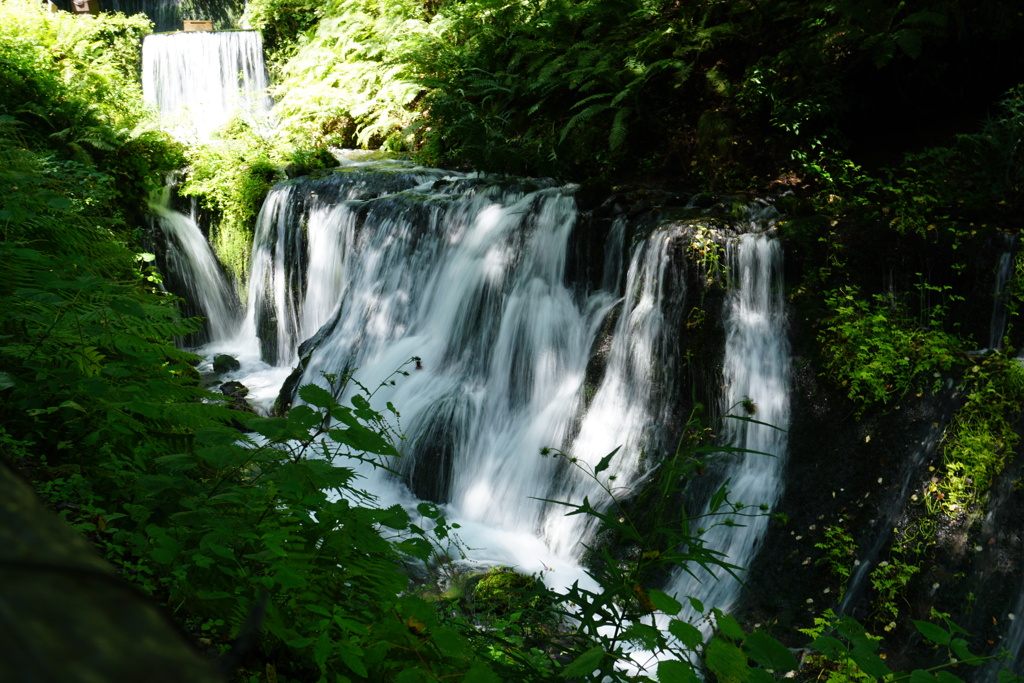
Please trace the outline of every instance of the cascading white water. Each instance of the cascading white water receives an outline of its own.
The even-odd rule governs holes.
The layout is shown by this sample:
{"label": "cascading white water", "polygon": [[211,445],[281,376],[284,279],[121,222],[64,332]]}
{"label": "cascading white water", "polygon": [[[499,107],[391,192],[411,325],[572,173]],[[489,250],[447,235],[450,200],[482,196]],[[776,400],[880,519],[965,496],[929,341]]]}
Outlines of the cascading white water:
{"label": "cascading white water", "polygon": [[[579,431],[569,451],[571,456],[593,468],[613,448],[620,448],[608,473],[615,476],[616,488],[627,488],[641,471],[640,458],[657,414],[653,404],[656,350],[663,332],[664,317],[662,306],[668,281],[666,271],[671,265],[668,250],[673,240],[681,237],[679,230],[658,231],[634,251],[628,272],[625,293],[613,338],[606,372],[585,414]],[[568,516],[553,514],[546,519],[544,527],[545,536],[554,550],[570,556],[581,551],[580,539],[589,537],[586,528],[593,520],[584,515]],[[567,480],[559,493],[562,500],[578,502],[586,498],[599,505],[605,502],[606,494],[596,480],[588,478],[574,477]]]}
{"label": "cascading white water", "polygon": [[155,105],[171,130],[178,136],[205,139],[236,114],[259,116],[269,112],[271,103],[266,91],[269,83],[264,62],[261,34],[254,31],[215,31],[148,35],[143,42],[143,90],[147,101]]}
{"label": "cascading white water", "polygon": [[192,218],[169,208],[169,191],[165,190],[160,198],[150,204],[150,209],[156,217],[158,225],[164,234],[167,247],[165,256],[169,269],[181,280],[187,291],[182,293],[187,299],[201,308],[207,320],[207,326],[211,339],[215,341],[227,339],[237,334],[239,318],[236,295],[224,276],[204,236]]}
{"label": "cascading white water", "polygon": [[258,215],[252,250],[249,293],[243,336],[252,344],[264,343],[266,361],[278,366],[294,366],[298,360],[297,351],[299,344],[312,336],[335,315],[338,306],[348,293],[353,266],[350,259],[358,247],[356,229],[359,219],[359,201],[438,180],[443,176],[438,172],[400,172],[390,168],[375,184],[368,184],[369,174],[354,173],[329,179],[311,188],[308,184],[281,184],[272,189]]}
{"label": "cascading white water", "polygon": [[[298,345],[310,337],[302,383],[323,381],[320,374],[353,372],[362,384],[377,391],[375,402],[399,406],[407,454],[397,465],[416,496],[444,504],[449,519],[458,520],[477,561],[513,564],[529,572],[554,565],[567,569],[555,581],[580,578],[573,566],[589,533],[584,515],[566,519],[564,508],[541,499],[604,504],[603,493],[588,476],[558,459],[540,457],[542,447],[557,447],[590,466],[621,445],[612,467],[616,488],[627,489],[644,474],[640,457],[661,425],[668,393],[655,386],[665,339],[676,334],[664,324],[667,300],[680,300],[683,228],[660,229],[634,248],[622,297],[618,294],[625,222],[619,221],[606,241],[605,284],[588,289],[567,281],[567,252],[577,216],[571,189],[516,182],[499,185],[474,177],[423,169],[371,166],[364,169],[279,185],[267,199],[254,240],[248,307],[242,334],[218,348],[245,360],[263,337],[267,361],[286,370],[299,361]],[[730,258],[740,283],[731,297],[728,314],[731,404],[748,395],[759,404],[758,418],[785,427],[788,362],[780,275],[781,250],[775,240],[745,235]],[[732,474],[734,497],[752,504],[773,503],[778,491],[782,457],[751,456]],[[584,385],[587,362],[606,316],[618,308],[603,375],[588,402]],[[744,424],[734,433],[740,447],[784,455],[785,432]],[[748,557],[763,526],[755,521],[716,540],[737,563]],[[369,485],[394,503],[404,496],[378,473],[367,471]],[[391,387],[385,382],[414,355],[423,363]]]}
{"label": "cascading white water", "polygon": [[[748,567],[769,520],[759,511],[759,506],[773,506],[781,493],[789,422],[790,357],[786,308],[782,285],[782,249],[778,242],[765,235],[748,233],[728,245],[729,274],[732,286],[726,305],[726,342],[723,371],[725,407],[732,416],[748,417],[749,408],[742,406],[749,399],[756,407],[756,414],[749,416],[764,424],[726,418],[725,442],[750,452],[730,456],[725,475],[730,501],[744,503],[748,516],[725,515],[733,518],[739,526],[713,525],[703,536],[705,546],[723,554],[721,560],[740,567]],[[703,577],[698,581],[685,571],[678,571],[668,592],[698,598],[707,608],[714,607],[728,612],[739,594],[740,585],[725,570],[717,569],[712,577]]]}
{"label": "cascading white water", "polygon": [[576,217],[573,199],[558,187],[527,192],[463,182],[415,198],[423,201],[421,211],[410,210],[408,194],[370,203],[357,235],[359,259],[352,259],[342,287],[347,294],[336,319],[309,363],[303,381],[318,381],[319,373],[358,368],[359,380],[374,388],[412,356],[421,357],[423,367],[378,397],[399,404],[411,448],[406,467],[419,494],[450,504],[455,513],[468,520],[531,534],[540,528],[545,504],[530,497],[558,497],[552,489],[562,479],[560,463],[539,456],[541,447],[566,443],[576,419],[589,348],[614,297],[605,291],[579,297],[564,281],[566,245]]}

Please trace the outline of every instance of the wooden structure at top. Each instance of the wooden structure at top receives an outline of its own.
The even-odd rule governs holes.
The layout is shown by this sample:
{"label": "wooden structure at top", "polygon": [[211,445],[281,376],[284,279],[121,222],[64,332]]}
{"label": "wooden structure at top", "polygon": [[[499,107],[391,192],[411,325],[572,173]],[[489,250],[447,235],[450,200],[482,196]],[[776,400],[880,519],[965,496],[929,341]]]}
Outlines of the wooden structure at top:
{"label": "wooden structure at top", "polygon": [[183,20],[183,29],[185,32],[204,31],[213,31],[213,22],[205,20]]}

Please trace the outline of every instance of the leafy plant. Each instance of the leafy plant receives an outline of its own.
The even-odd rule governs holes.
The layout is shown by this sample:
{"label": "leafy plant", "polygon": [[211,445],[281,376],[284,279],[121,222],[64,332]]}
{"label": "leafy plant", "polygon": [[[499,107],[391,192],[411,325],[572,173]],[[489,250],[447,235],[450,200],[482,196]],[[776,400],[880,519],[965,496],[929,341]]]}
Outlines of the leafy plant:
{"label": "leafy plant", "polygon": [[1020,437],[1013,427],[1024,405],[1024,370],[1016,360],[999,351],[994,351],[979,359],[967,369],[965,380],[966,402],[955,414],[942,443],[943,468],[940,476],[927,487],[926,499],[930,506],[941,509],[952,517],[973,508],[981,502],[995,476],[1002,472],[1008,459],[1015,451]]}
{"label": "leafy plant", "polygon": [[962,342],[940,330],[920,328],[900,302],[885,295],[877,295],[870,301],[863,299],[857,287],[849,286],[827,292],[825,298],[831,314],[818,338],[826,355],[825,361],[829,376],[842,387],[861,413],[872,404],[886,404],[910,391],[922,391],[929,387],[936,389],[942,373],[951,369],[963,354]]}
{"label": "leafy plant", "polygon": [[824,540],[815,544],[816,548],[823,550],[825,554],[822,562],[826,564],[835,578],[841,582],[842,586],[837,599],[841,599],[845,589],[846,583],[851,574],[851,568],[856,558],[857,545],[855,539],[844,525],[848,518],[844,515],[840,520],[841,524],[829,525],[823,530]]}

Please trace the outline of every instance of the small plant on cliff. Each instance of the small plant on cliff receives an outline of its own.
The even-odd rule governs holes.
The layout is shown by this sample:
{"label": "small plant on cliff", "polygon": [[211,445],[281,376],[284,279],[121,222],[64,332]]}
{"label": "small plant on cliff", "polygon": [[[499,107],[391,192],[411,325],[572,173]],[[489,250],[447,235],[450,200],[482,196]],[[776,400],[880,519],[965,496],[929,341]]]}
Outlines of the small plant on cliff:
{"label": "small plant on cliff", "polygon": [[839,519],[840,523],[827,526],[824,530],[824,541],[815,544],[815,548],[823,550],[826,556],[820,561],[827,565],[833,575],[842,584],[837,599],[841,599],[846,587],[846,583],[851,574],[851,568],[856,559],[857,545],[853,537],[846,526],[849,518],[846,514]]}
{"label": "small plant on cliff", "polygon": [[854,285],[828,291],[824,297],[830,313],[819,336],[829,377],[844,389],[859,414],[872,405],[886,405],[911,391],[919,393],[929,389],[936,390],[940,384],[941,373],[950,370],[963,354],[963,342],[939,330],[922,328],[901,303],[885,295],[876,295],[868,300]]}
{"label": "small plant on cliff", "polygon": [[939,507],[949,515],[955,516],[979,504],[995,477],[1003,470],[1007,461],[1015,451],[1020,438],[1014,425],[1024,409],[1024,371],[1017,359],[999,351],[991,351],[968,368],[965,378],[966,402],[955,414],[942,443],[943,469],[928,490],[928,504]]}

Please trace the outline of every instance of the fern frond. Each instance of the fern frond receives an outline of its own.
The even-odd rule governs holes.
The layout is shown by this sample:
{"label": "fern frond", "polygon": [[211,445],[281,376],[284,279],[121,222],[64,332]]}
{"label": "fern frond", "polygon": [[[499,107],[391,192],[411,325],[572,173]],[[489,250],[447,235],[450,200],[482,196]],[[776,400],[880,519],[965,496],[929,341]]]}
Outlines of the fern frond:
{"label": "fern frond", "polygon": [[622,146],[627,137],[628,129],[628,121],[632,109],[620,108],[616,112],[609,136],[609,149],[615,150]]}

